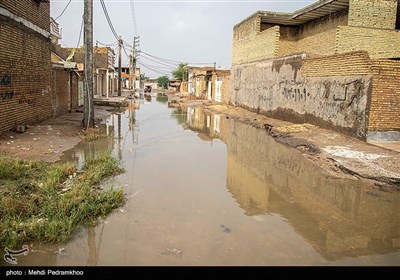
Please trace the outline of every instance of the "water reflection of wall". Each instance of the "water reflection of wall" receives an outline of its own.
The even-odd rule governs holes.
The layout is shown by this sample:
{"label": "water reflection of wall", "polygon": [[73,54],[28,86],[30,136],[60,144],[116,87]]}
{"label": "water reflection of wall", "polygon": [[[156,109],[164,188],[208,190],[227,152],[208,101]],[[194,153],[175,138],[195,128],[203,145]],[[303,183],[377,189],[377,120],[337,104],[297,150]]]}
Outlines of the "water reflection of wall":
{"label": "water reflection of wall", "polygon": [[333,178],[306,159],[296,150],[278,143],[264,131],[236,121],[220,118],[220,132],[219,137],[227,144],[227,187],[232,196],[245,211],[245,215],[257,215],[265,213],[276,213],[284,217],[320,254],[329,259],[339,259],[346,256],[355,256],[379,253],[390,252],[400,248],[400,199],[397,193],[383,193],[381,197],[372,196],[365,191],[361,181]]}

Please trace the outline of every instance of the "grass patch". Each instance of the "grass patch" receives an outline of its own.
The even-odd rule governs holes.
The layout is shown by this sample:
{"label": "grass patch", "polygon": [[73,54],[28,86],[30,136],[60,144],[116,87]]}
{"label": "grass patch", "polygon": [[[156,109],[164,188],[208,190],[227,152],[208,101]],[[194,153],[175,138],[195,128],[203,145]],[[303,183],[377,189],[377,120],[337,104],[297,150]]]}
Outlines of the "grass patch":
{"label": "grass patch", "polygon": [[126,100],[124,100],[119,103],[119,107],[125,107],[129,106],[129,102]]}
{"label": "grass patch", "polygon": [[70,238],[79,225],[94,224],[99,216],[105,215],[124,204],[124,193],[122,188],[113,188],[102,191],[95,187],[103,179],[123,172],[118,160],[114,158],[108,153],[103,153],[87,160],[82,171],[78,176],[74,176],[76,171],[76,166],[72,163],[59,163],[51,164],[32,160],[26,161],[4,157],[0,157],[0,247],[17,248],[26,240],[35,240],[43,242],[65,242]]}

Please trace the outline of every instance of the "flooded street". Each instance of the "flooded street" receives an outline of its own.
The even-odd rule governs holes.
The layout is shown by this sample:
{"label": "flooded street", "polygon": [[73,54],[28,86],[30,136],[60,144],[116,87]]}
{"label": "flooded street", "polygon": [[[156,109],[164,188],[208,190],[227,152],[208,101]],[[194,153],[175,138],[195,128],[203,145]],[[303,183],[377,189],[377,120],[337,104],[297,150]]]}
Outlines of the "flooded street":
{"label": "flooded street", "polygon": [[336,179],[304,158],[297,150],[278,143],[263,130],[217,115],[206,115],[198,108],[190,108],[185,112],[167,107],[166,99],[154,97],[151,103],[142,103],[137,111],[128,106],[127,111],[112,115],[104,129],[110,136],[88,143],[81,144],[64,155],[63,160],[74,160],[83,164],[85,157],[102,150],[112,150],[114,155],[122,160],[126,172],[107,183],[116,186],[124,186],[128,200],[125,205],[104,219],[95,227],[84,228],[67,244],[34,244],[29,256],[19,258],[19,265],[245,265],[400,265],[400,193],[372,191],[363,187],[359,180]]}

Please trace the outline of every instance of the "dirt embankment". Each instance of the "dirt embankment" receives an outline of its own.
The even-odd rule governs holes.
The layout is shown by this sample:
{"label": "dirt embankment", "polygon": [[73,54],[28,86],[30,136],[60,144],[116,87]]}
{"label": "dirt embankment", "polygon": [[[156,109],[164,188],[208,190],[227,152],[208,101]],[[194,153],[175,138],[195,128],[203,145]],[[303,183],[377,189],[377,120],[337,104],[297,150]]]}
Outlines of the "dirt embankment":
{"label": "dirt embankment", "polygon": [[[202,102],[201,106],[207,111],[223,115],[227,118],[231,118],[265,130],[270,135],[277,141],[297,149],[308,159],[317,165],[322,167],[332,174],[339,177],[356,177],[365,180],[383,190],[394,189],[400,190],[400,143],[391,143],[385,148],[370,144],[352,137],[321,128],[307,123],[303,124],[295,124],[288,122],[270,118],[260,114],[254,113],[242,108],[225,105],[219,105],[208,102]],[[183,108],[194,101],[182,99],[181,105]],[[385,143],[379,143],[379,145],[385,146]]]}
{"label": "dirt embankment", "polygon": [[[47,120],[37,125],[29,126],[24,133],[11,132],[0,135],[0,154],[16,157],[23,159],[39,159],[48,162],[54,162],[60,159],[63,152],[72,148],[83,140],[82,129],[82,125],[83,113],[79,112],[73,112],[59,117]],[[113,108],[109,107],[105,107],[95,106],[95,121],[97,125],[106,120],[110,115]]]}

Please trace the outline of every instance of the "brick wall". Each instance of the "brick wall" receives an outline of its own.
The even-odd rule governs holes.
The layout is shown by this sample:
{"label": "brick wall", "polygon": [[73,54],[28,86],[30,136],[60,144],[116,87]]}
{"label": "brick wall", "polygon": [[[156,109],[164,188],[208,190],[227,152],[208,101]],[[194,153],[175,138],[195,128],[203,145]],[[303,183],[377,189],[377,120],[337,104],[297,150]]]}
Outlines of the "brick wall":
{"label": "brick wall", "polygon": [[[0,133],[4,132],[15,127],[20,124],[31,124],[52,117],[52,101],[50,85],[50,40],[11,20],[0,17],[0,116]],[[45,9],[48,13],[42,12],[35,14],[37,8],[36,3],[32,1],[3,1],[0,2],[2,6],[12,6],[14,12],[19,11],[21,16],[25,16],[32,19],[36,22],[45,21],[42,17],[49,18],[48,8],[48,4],[40,4],[41,9]],[[27,5],[22,10],[21,2]]]}
{"label": "brick wall", "polygon": [[26,20],[27,20],[41,28],[47,31],[50,31],[50,3],[37,3],[33,0],[0,0],[0,6],[6,9],[16,15]]}
{"label": "brick wall", "polygon": [[395,29],[397,6],[397,0],[350,0],[349,19],[349,25],[354,26]]}
{"label": "brick wall", "polygon": [[301,53],[303,52],[321,55],[327,55],[334,54],[335,48],[336,30],[339,25],[347,25],[348,19],[348,10],[344,10],[339,12],[313,20],[297,27],[287,27],[281,26],[280,29],[279,56],[284,56],[296,53]]}
{"label": "brick wall", "polygon": [[[93,58],[94,68],[108,68],[108,54],[109,48],[105,47],[94,47],[93,50]],[[63,58],[64,60],[70,55],[74,48],[61,48],[58,46],[53,47],[53,48],[59,56]],[[75,50],[73,61],[79,63],[84,63],[84,59],[83,48],[79,48]]]}
{"label": "brick wall", "polygon": [[78,80],[79,78],[77,74],[68,70],[65,70],[61,68],[52,69],[51,86],[52,92],[53,116],[57,117],[62,115],[68,113],[69,107],[68,105],[70,104],[70,110],[72,111],[78,108]]}
{"label": "brick wall", "polygon": [[64,114],[68,113],[68,109],[69,95],[68,91],[69,89],[69,71],[65,71],[64,69],[52,69],[51,86],[52,90],[53,102],[53,116],[60,116]]}
{"label": "brick wall", "polygon": [[371,75],[370,68],[370,60],[367,52],[363,51],[357,51],[359,52],[354,52],[342,54],[338,54],[334,55],[317,58],[308,59],[304,60],[302,68],[302,73],[303,77],[318,77],[341,76],[368,75]]}
{"label": "brick wall", "polygon": [[372,93],[370,106],[369,129],[371,131],[400,131],[400,61],[382,60],[374,60],[371,64],[371,69],[373,74]]}
{"label": "brick wall", "polygon": [[278,53],[279,35],[279,26],[271,27],[265,30],[261,31],[260,17],[256,16],[247,20],[239,25],[234,27],[233,36],[232,61],[233,65],[241,64],[275,57]]}
{"label": "brick wall", "polygon": [[368,28],[347,26],[339,26],[336,37],[335,53],[340,53],[361,50],[367,51],[372,59],[389,58],[400,58],[400,30],[389,30]]}

